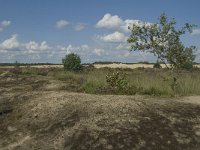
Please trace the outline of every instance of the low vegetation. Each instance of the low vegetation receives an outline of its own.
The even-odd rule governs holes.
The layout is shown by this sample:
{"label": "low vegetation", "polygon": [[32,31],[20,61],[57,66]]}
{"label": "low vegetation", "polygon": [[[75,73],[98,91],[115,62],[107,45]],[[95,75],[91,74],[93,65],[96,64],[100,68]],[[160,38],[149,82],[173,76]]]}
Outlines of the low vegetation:
{"label": "low vegetation", "polygon": [[117,69],[105,68],[97,69],[90,65],[91,66],[85,67],[80,71],[72,71],[64,70],[61,68],[34,68],[29,66],[27,67],[17,67],[6,69],[7,68],[1,69],[1,73],[6,72],[9,74],[15,74],[19,76],[36,77],[41,77],[46,80],[51,81],[58,81],[63,83],[60,87],[60,90],[65,90],[69,91],[96,94],[109,94],[132,95],[136,94],[142,95],[165,96],[177,96],[196,95],[200,95],[200,78],[198,69],[192,71],[188,71],[184,70],[175,72],[167,69],[148,68],[128,69]]}
{"label": "low vegetation", "polygon": [[81,60],[79,56],[76,54],[72,53],[67,55],[66,55],[64,59],[62,60],[64,67],[65,70],[76,71],[82,70],[81,69],[82,66],[81,65]]}

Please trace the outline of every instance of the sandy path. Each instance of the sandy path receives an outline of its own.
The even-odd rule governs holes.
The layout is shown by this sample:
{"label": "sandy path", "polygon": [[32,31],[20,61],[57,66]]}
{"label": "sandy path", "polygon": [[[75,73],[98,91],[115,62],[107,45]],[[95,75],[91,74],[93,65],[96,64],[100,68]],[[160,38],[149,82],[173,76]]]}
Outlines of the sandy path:
{"label": "sandy path", "polygon": [[[26,93],[16,93],[12,95],[4,94],[0,99],[0,103],[5,99],[9,100],[8,106],[14,110],[0,116],[2,124],[0,126],[0,149],[80,149],[130,149],[134,148],[139,150],[148,147],[151,149],[168,149],[172,150],[196,149],[200,146],[200,109],[199,96],[174,99],[175,98],[153,98],[141,96],[125,96],[103,95],[95,95],[76,93],[70,93],[62,91],[35,91]],[[9,125],[17,130],[8,130]]]}

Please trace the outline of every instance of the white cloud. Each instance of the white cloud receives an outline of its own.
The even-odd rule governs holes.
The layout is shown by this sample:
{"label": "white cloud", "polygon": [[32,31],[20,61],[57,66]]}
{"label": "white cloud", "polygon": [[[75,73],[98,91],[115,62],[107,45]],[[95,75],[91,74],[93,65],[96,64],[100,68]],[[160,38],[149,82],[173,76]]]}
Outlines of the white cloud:
{"label": "white cloud", "polygon": [[84,44],[86,45],[74,46],[73,46],[70,44],[67,46],[59,46],[61,45],[57,46],[58,50],[64,51],[67,53],[65,54],[74,53],[84,53],[89,50],[91,49],[88,45]]}
{"label": "white cloud", "polygon": [[70,24],[68,21],[64,20],[59,20],[58,22],[57,20],[56,27],[59,29],[61,29],[65,27]]}
{"label": "white cloud", "polygon": [[122,25],[123,25],[124,22],[123,21],[120,17],[116,15],[112,16],[112,15],[108,13],[106,14],[105,14],[103,18],[101,20],[100,19],[96,25],[97,28],[104,28],[113,29],[113,28],[115,29]]}
{"label": "white cloud", "polygon": [[130,45],[127,43],[121,43],[115,48],[118,50],[130,50]]}
{"label": "white cloud", "polygon": [[87,25],[88,24],[82,23],[76,23],[70,22],[66,20],[60,20],[56,22],[56,28],[61,29],[62,29],[68,26],[76,31],[81,31],[85,29]]}
{"label": "white cloud", "polygon": [[0,44],[0,52],[4,52],[5,53],[11,51],[13,52],[13,50],[17,50],[19,52],[17,53],[31,54],[40,53],[44,51],[50,50],[52,48],[46,43],[48,42],[44,41],[40,43],[34,42],[36,41],[31,41],[27,43],[20,43],[18,40],[18,36],[19,35],[15,34],[13,35],[9,38],[5,40],[1,43]]}
{"label": "white cloud", "polygon": [[117,31],[115,32],[114,33],[103,36],[98,37],[103,41],[106,42],[116,43],[121,42],[126,42],[127,37],[122,33]]}
{"label": "white cloud", "polygon": [[71,53],[75,52],[81,48],[79,47],[75,47],[70,44],[70,46],[69,44],[66,48],[67,51]]}
{"label": "white cloud", "polygon": [[25,46],[25,50],[26,50],[31,53],[37,53],[39,51],[43,51],[51,49],[50,45],[49,47],[46,41],[44,41],[40,43],[38,43],[34,41],[30,41],[30,42],[24,44]]}
{"label": "white cloud", "polygon": [[86,24],[82,23],[77,23],[74,28],[75,31],[81,31],[86,28]]}
{"label": "white cloud", "polygon": [[66,53],[64,54],[75,53],[81,56],[81,58],[84,58],[82,59],[87,60],[88,58],[91,59],[98,56],[98,57],[103,55],[104,53],[105,55],[105,50],[101,48],[93,47],[90,46],[86,44],[77,46],[74,46],[70,44],[67,46],[57,46],[59,50],[63,51],[64,52]]}
{"label": "white cloud", "polygon": [[[130,52],[126,49],[129,46],[125,43],[112,43],[106,44],[108,43],[97,45],[93,45],[93,46],[85,44],[81,45],[72,45],[70,44],[66,46],[59,45],[55,45],[49,46],[49,44],[45,41],[41,42],[37,42],[33,40],[32,40],[28,42],[22,42],[18,41],[17,34],[13,35],[9,38],[1,43],[0,44],[0,61],[3,62],[15,62],[13,61],[17,60],[20,62],[44,62],[61,63],[62,59],[67,54],[71,53],[75,53],[79,55],[80,56],[83,63],[89,62],[102,61],[114,61],[133,62],[142,61],[139,59],[145,60],[149,60],[149,57],[152,61],[153,60],[155,59],[149,56],[150,55],[141,54],[138,52]],[[112,40],[111,40],[108,38],[110,41],[114,41]]]}
{"label": "white cloud", "polygon": [[90,49],[90,46],[89,46],[85,44],[86,45],[81,45],[81,49],[86,50]]}
{"label": "white cloud", "polygon": [[190,34],[193,35],[200,35],[200,29],[194,29],[192,33]]}
{"label": "white cloud", "polygon": [[11,21],[7,20],[4,20],[0,22],[0,31],[2,31],[11,24]]}
{"label": "white cloud", "polygon": [[95,54],[99,56],[100,56],[106,51],[104,49],[96,48],[95,48],[93,52]]}
{"label": "white cloud", "polygon": [[1,43],[0,44],[0,49],[3,50],[10,50],[18,48],[20,44],[19,43],[17,39],[17,34],[15,34],[11,36],[11,38],[5,40]]}
{"label": "white cloud", "polygon": [[129,31],[128,27],[133,25],[134,24],[139,26],[144,25],[151,25],[151,23],[145,22],[138,20],[129,19],[123,20],[118,16],[116,15],[112,16],[112,15],[108,13],[106,14],[105,14],[103,18],[101,20],[100,19],[96,25],[97,28],[105,28],[119,31],[124,32],[129,32]]}

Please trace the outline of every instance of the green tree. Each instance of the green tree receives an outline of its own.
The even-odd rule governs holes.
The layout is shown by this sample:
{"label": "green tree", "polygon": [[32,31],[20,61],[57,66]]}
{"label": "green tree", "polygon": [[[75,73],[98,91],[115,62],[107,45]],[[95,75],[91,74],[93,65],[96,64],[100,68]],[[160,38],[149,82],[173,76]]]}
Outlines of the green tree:
{"label": "green tree", "polygon": [[64,65],[64,69],[72,71],[79,71],[80,70],[82,66],[81,65],[81,60],[79,56],[76,54],[72,53],[67,55],[66,55],[64,59],[62,59],[63,65]]}
{"label": "green tree", "polygon": [[194,59],[195,59],[194,50],[196,50],[195,46],[187,47],[184,46],[180,39],[181,35],[185,34],[188,30],[191,34],[193,28],[197,26],[193,25],[191,25],[188,23],[184,24],[186,25],[180,29],[175,29],[176,22],[174,18],[169,20],[165,14],[162,14],[159,18],[159,23],[151,24],[137,25],[133,24],[133,26],[128,28],[131,32],[130,36],[127,41],[127,42],[131,44],[131,50],[137,50],[146,51],[154,54],[160,62],[164,63],[167,68],[169,68],[167,64],[170,64],[170,68],[174,69],[188,69],[188,67],[192,67]]}

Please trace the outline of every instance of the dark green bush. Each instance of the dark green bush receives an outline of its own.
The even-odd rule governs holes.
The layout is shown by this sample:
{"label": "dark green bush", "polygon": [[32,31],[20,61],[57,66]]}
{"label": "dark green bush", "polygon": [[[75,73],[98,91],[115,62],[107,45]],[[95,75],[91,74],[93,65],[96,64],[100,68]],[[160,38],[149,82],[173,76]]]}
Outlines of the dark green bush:
{"label": "dark green bush", "polygon": [[64,67],[65,70],[76,71],[77,71],[81,70],[82,66],[81,65],[81,60],[79,56],[76,54],[73,53],[66,55],[64,59],[62,60]]}
{"label": "dark green bush", "polygon": [[192,70],[194,67],[192,62],[185,62],[187,63],[183,63],[181,66],[181,69],[188,70]]}
{"label": "dark green bush", "polygon": [[153,68],[158,68],[158,69],[162,68],[159,62],[156,62],[153,66]]}

